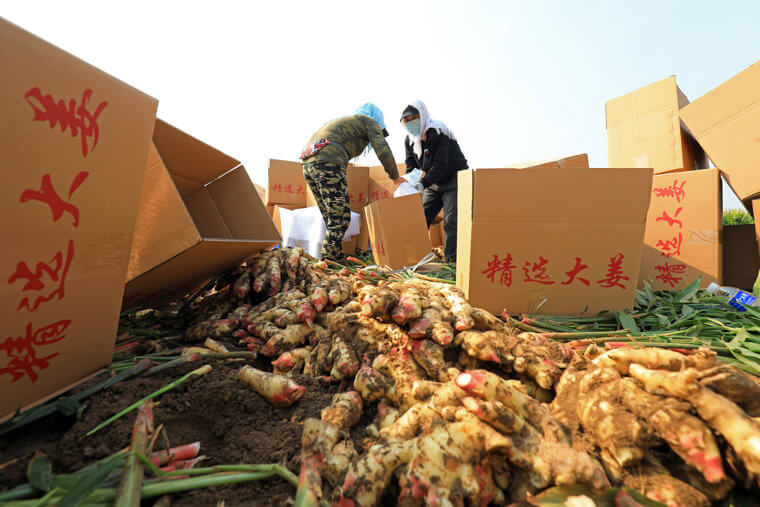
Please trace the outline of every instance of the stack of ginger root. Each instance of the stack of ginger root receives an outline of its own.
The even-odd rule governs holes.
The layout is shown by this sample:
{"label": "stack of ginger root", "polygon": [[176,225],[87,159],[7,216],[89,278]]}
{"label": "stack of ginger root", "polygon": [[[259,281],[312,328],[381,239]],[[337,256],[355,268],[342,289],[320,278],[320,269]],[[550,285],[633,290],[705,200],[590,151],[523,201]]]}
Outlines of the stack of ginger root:
{"label": "stack of ginger root", "polygon": [[[298,401],[304,390],[288,377],[305,373],[342,386],[320,418],[304,422],[299,506],[332,501],[342,506],[375,505],[391,496],[402,505],[499,505],[531,497],[552,486],[584,485],[593,496],[614,485],[631,487],[668,506],[703,505],[724,498],[735,485],[755,490],[760,472],[760,387],[751,376],[718,361],[711,351],[700,349],[689,355],[656,348],[617,348],[609,351],[592,345],[582,354],[540,334],[521,333],[485,310],[473,308],[455,286],[416,279],[369,284],[356,275],[336,276],[311,263],[300,249],[281,249],[243,266],[235,281],[204,298],[199,307],[205,308],[184,336],[188,343],[222,339],[271,358],[273,374],[246,367],[240,377],[271,402],[280,406]],[[378,414],[364,432],[372,436],[357,447],[349,436],[364,412],[371,405]],[[272,296],[254,305],[250,292],[268,291]],[[273,257],[280,265],[275,276]]]}

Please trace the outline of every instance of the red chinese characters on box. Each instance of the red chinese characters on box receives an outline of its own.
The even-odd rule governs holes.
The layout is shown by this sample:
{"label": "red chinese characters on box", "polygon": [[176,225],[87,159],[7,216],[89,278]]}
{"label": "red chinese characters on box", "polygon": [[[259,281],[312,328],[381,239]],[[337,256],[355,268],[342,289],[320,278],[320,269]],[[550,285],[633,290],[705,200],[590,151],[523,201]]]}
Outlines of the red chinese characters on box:
{"label": "red chinese characters on box", "polygon": [[371,242],[371,247],[372,251],[376,252],[381,255],[386,255],[386,251],[383,243],[382,241],[380,242]]}
{"label": "red chinese characters on box", "polygon": [[676,262],[681,253],[681,249],[683,242],[683,235],[684,223],[681,216],[685,208],[679,204],[686,198],[686,181],[681,181],[674,179],[672,184],[653,188],[653,206],[664,207],[663,212],[654,220],[667,226],[668,234],[657,239],[655,246],[660,252],[660,256],[664,258],[661,263],[653,266],[657,273],[655,279],[674,289],[684,278],[687,265]]}
{"label": "red chinese characters on box", "polygon": [[306,191],[303,185],[297,185],[288,184],[284,185],[281,183],[273,183],[272,188],[273,192],[278,193],[284,193],[296,195],[306,195]]}
{"label": "red chinese characters on box", "polygon": [[[4,279],[5,283],[18,292],[18,302],[15,310],[28,315],[24,329],[18,331],[18,336],[5,336],[0,345],[0,375],[9,375],[12,383],[26,377],[33,383],[39,380],[40,373],[48,368],[51,361],[60,353],[46,353],[45,346],[66,339],[65,332],[73,321],[65,319],[50,323],[34,322],[33,313],[43,306],[61,301],[66,297],[65,287],[67,274],[75,258],[75,242],[70,237],[62,246],[50,248],[54,251],[48,259],[20,259]],[[43,95],[39,88],[33,87],[24,96],[33,111],[32,121],[46,121],[52,129],[59,125],[61,132],[69,129],[72,137],[80,136],[83,158],[96,148],[99,137],[98,118],[108,104],[102,101],[91,110],[89,106],[92,90],[86,89],[79,104],[73,99],[68,101],[56,100],[50,95]],[[68,181],[62,181],[58,175],[56,181],[51,174],[43,174],[38,188],[26,188],[21,191],[18,198],[21,213],[30,206],[48,206],[51,216],[51,221],[61,228],[78,228],[80,221],[80,210],[76,203],[76,192],[86,181],[89,175],[88,171],[79,171]],[[61,193],[60,188],[68,190]]]}
{"label": "red chinese characters on box", "polygon": [[[495,253],[481,274],[492,283],[512,287],[513,281],[513,272],[517,266],[511,253],[506,253],[503,257]],[[600,279],[596,280],[595,284],[603,288],[613,288],[626,289],[626,283],[630,281],[630,277],[624,271],[624,256],[621,252],[609,257],[609,262],[606,266],[600,267],[599,271],[604,273]],[[549,259],[540,256],[536,259],[527,259],[522,265],[523,276],[518,279],[524,284],[554,285],[558,281],[551,278],[551,268]],[[581,257],[576,257],[567,264],[572,266],[569,271],[564,272],[565,277],[559,285],[581,284],[589,287],[591,283],[589,278],[584,277],[586,270],[595,271],[590,266],[584,263]]]}

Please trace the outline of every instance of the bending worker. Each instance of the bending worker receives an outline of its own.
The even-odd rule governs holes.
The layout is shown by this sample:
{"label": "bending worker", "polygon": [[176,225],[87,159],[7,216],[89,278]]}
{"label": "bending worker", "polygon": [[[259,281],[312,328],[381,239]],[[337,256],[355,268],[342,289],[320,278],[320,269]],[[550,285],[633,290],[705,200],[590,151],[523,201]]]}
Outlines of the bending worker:
{"label": "bending worker", "polygon": [[305,179],[314,196],[325,222],[327,231],[322,250],[322,258],[341,262],[344,256],[342,246],[344,236],[350,222],[350,201],[346,178],[346,169],[349,161],[359,155],[370,145],[377,155],[389,177],[394,180],[399,179],[398,170],[392,152],[385,139],[388,135],[385,125],[382,111],[374,104],[366,103],[356,110],[356,114],[332,120],[321,127],[311,138],[301,154]]}
{"label": "bending worker", "polygon": [[457,172],[468,168],[467,162],[452,131],[443,123],[430,118],[425,104],[421,101],[415,101],[408,105],[403,111],[401,120],[407,131],[405,142],[406,162],[407,173],[417,167],[425,173],[420,182],[424,188],[422,200],[428,228],[443,208],[443,227],[445,235],[444,247],[445,261],[456,262],[457,214]]}

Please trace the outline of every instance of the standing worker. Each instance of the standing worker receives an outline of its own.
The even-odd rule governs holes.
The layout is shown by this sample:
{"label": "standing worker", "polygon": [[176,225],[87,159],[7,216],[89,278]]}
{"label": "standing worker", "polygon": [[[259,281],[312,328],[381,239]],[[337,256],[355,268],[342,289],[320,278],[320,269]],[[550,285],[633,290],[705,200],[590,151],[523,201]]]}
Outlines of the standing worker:
{"label": "standing worker", "polygon": [[406,164],[407,173],[417,167],[425,173],[421,180],[423,188],[422,201],[428,228],[443,208],[443,227],[445,235],[444,252],[446,262],[456,262],[457,214],[457,172],[468,168],[467,162],[452,131],[443,123],[430,118],[425,104],[421,101],[414,101],[403,110],[401,120],[407,131],[405,142]]}
{"label": "standing worker", "polygon": [[370,144],[391,180],[399,179],[397,166],[390,148],[384,138],[388,136],[382,111],[372,103],[366,103],[357,109],[356,114],[335,119],[322,126],[311,138],[301,154],[305,179],[314,196],[325,222],[327,231],[322,248],[322,258],[340,262],[344,257],[342,245],[345,233],[350,223],[350,201],[346,178],[346,170],[349,160],[359,156]]}

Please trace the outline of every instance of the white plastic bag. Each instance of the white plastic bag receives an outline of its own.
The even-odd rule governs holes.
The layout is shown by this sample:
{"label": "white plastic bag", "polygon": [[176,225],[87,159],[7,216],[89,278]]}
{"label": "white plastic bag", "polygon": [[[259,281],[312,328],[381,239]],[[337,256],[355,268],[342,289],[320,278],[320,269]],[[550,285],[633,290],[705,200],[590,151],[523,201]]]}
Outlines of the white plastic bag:
{"label": "white plastic bag", "polygon": [[[288,210],[280,207],[280,220],[283,247],[300,246],[314,257],[320,258],[322,243],[326,235],[326,225],[318,207],[310,207],[294,210]],[[351,219],[347,230],[344,236],[345,241],[358,234],[360,225],[360,214],[351,211]]]}
{"label": "white plastic bag", "polygon": [[420,182],[423,175],[423,172],[419,169],[415,169],[401,176],[404,180],[394,192],[393,197],[395,198],[416,193],[422,193],[424,189]]}

